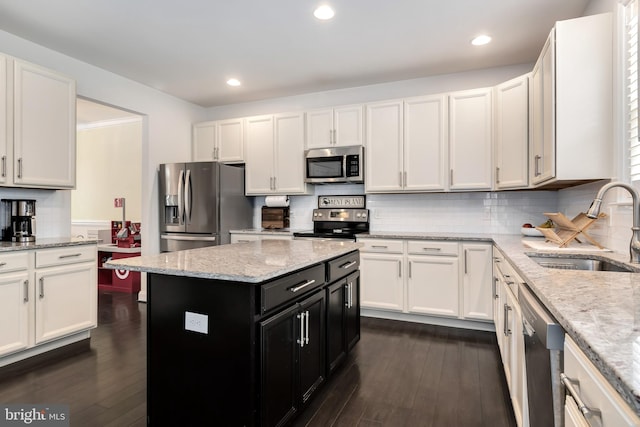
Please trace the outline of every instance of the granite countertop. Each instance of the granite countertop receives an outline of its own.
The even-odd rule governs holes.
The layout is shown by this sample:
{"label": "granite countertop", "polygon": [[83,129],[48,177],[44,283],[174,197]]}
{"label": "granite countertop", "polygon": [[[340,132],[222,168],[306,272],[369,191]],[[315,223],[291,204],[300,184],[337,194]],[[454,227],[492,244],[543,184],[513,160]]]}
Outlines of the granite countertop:
{"label": "granite countertop", "polygon": [[371,232],[367,235],[363,234],[358,238],[449,240],[480,241],[494,242],[531,289],[587,356],[640,417],[640,273],[631,273],[550,269],[541,266],[529,258],[527,254],[558,254],[569,257],[585,255],[628,265],[629,255],[603,251],[594,251],[590,248],[552,249],[537,250],[524,245],[532,240],[540,247],[541,238],[526,238],[520,235],[500,235],[455,233]]}
{"label": "granite countertop", "polygon": [[253,228],[249,229],[243,229],[231,230],[228,232],[238,234],[262,234],[289,235],[293,235],[294,232],[300,230],[288,229],[290,228],[277,229]]}
{"label": "granite countertop", "polygon": [[[540,252],[524,246],[521,236],[497,236],[493,237],[497,246],[526,282],[531,289],[587,356],[640,417],[640,273],[565,270],[544,268],[529,258],[526,254],[539,254]],[[627,264],[630,256],[609,252],[589,252],[588,256]],[[561,252],[563,256],[582,254],[579,250]]]}
{"label": "granite countertop", "polygon": [[251,283],[260,283],[359,249],[363,245],[355,242],[338,242],[303,240],[263,240],[259,241],[217,246],[131,258],[111,260],[104,264],[105,267],[160,274],[195,277]]}
{"label": "granite countertop", "polygon": [[0,241],[0,252],[7,252],[25,250],[43,249],[47,248],[62,247],[97,244],[102,241],[98,239],[59,238],[36,238],[36,242],[20,243]]}

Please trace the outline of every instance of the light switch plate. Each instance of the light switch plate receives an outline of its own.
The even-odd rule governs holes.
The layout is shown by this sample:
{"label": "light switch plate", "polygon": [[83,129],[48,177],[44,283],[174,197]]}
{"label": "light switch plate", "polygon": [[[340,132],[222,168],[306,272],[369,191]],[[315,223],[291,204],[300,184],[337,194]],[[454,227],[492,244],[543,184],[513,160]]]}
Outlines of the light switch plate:
{"label": "light switch plate", "polygon": [[208,334],[208,315],[207,315],[185,311],[185,330],[193,331],[204,334]]}

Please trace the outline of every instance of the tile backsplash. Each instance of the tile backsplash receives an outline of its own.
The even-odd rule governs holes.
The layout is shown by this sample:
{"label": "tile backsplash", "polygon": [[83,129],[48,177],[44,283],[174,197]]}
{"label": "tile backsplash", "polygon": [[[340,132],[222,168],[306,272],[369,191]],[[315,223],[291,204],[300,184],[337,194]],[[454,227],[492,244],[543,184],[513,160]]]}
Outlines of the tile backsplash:
{"label": "tile backsplash", "polygon": [[[599,188],[608,181],[601,181],[557,191],[528,190],[522,191],[401,194],[366,194],[367,207],[370,211],[370,226],[372,231],[398,231],[515,234],[519,234],[523,223],[538,225],[546,221],[545,212],[561,212],[571,219],[581,212],[586,212]],[[619,194],[624,196],[624,192],[610,191],[605,198],[602,211],[609,216],[600,220],[589,229],[590,235],[606,247],[621,253],[627,253],[631,235],[632,211],[629,203],[616,203]],[[335,195],[364,194],[364,185],[345,184],[341,185],[316,185],[312,196],[290,196],[291,228],[297,230],[312,230],[311,212],[317,205],[317,196],[330,194]],[[264,202],[264,197],[255,197],[254,226],[260,228],[260,209]]]}
{"label": "tile backsplash", "polygon": [[[556,212],[558,204],[558,193],[551,191],[509,191],[504,192],[434,193],[410,194],[370,194],[366,196],[367,207],[370,211],[370,227],[374,231],[460,232],[514,234],[519,233],[522,224],[528,222],[537,225],[545,221],[544,212]],[[329,194],[365,194],[363,185],[344,184],[346,185],[326,185],[314,187],[314,196],[290,196],[291,229],[312,229],[311,212],[317,205],[317,196]],[[256,197],[255,202],[254,226],[260,227],[260,209],[264,202],[264,197]]]}

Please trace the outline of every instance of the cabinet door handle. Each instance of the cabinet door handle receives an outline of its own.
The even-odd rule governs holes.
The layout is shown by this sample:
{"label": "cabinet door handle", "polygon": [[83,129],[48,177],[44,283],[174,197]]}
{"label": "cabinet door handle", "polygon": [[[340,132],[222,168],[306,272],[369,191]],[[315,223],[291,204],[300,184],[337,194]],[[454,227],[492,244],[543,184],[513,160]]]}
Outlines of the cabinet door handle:
{"label": "cabinet door handle", "polygon": [[498,299],[499,297],[497,293],[497,286],[498,278],[496,277],[493,278],[492,286],[492,290],[494,298],[494,299]]}
{"label": "cabinet door handle", "polygon": [[60,255],[59,258],[60,259],[72,258],[81,256],[81,253],[73,253],[75,254]]}
{"label": "cabinet door handle", "polygon": [[586,405],[579,395],[577,391],[574,386],[574,384],[579,384],[578,380],[573,380],[566,375],[565,373],[561,373],[560,376],[561,381],[569,393],[576,403],[578,407],[584,416],[589,425],[593,425],[589,420],[594,417],[598,417],[602,420],[602,414],[600,410],[591,408]]}
{"label": "cabinet door handle", "polygon": [[450,185],[453,185],[454,183],[453,181],[454,173],[453,169],[450,169]]}
{"label": "cabinet door handle", "polygon": [[300,323],[299,327],[300,327],[299,337],[296,341],[302,348],[304,345],[304,339],[303,335],[304,331],[304,313],[301,313],[297,314],[297,319],[300,319]]}
{"label": "cabinet door handle", "polygon": [[24,297],[23,299],[25,303],[29,301],[29,282],[30,281],[26,280],[23,282],[24,288]]}
{"label": "cabinet door handle", "polygon": [[2,156],[2,171],[1,175],[2,177],[6,177],[6,156]]}
{"label": "cabinet door handle", "polygon": [[22,178],[22,158],[18,158],[17,162],[18,164],[18,172],[17,176],[18,178]]}
{"label": "cabinet door handle", "polygon": [[352,308],[353,304],[353,283],[351,282],[349,282],[347,286],[348,286],[348,308]]}
{"label": "cabinet door handle", "polygon": [[402,263],[399,259],[398,264],[398,274],[401,279],[402,276]]}
{"label": "cabinet door handle", "polygon": [[350,288],[349,290],[350,284],[351,283],[347,283],[344,287],[343,289],[345,294],[344,296],[345,300],[345,307],[349,308],[349,301],[350,295],[349,297]]}
{"label": "cabinet door handle", "polygon": [[305,336],[305,344],[309,344],[309,318],[310,316],[309,311],[306,311],[305,314],[305,327],[306,331]]}
{"label": "cabinet door handle", "polygon": [[498,167],[496,167],[496,183],[500,184],[500,168]]}
{"label": "cabinet door handle", "polygon": [[350,261],[352,262],[348,262],[340,266],[341,269],[348,269],[357,264],[357,262],[355,261]]}
{"label": "cabinet door handle", "polygon": [[539,155],[535,155],[534,160],[534,176],[537,176],[541,175],[541,174],[539,170],[539,165],[541,158],[541,156]]}
{"label": "cabinet door handle", "polygon": [[297,286],[290,288],[290,291],[294,293],[297,292],[302,289],[315,283],[316,282],[315,279],[311,279],[313,280],[309,280]]}
{"label": "cabinet door handle", "polygon": [[468,270],[467,263],[468,254],[468,250],[466,248],[464,251],[464,274],[467,274]]}
{"label": "cabinet door handle", "polygon": [[504,306],[504,319],[503,332],[505,336],[509,336],[511,334],[511,330],[509,328],[509,313],[512,309],[509,305],[505,303]]}
{"label": "cabinet door handle", "polygon": [[39,279],[39,283],[40,291],[39,296],[41,299],[44,298],[44,277],[42,277]]}

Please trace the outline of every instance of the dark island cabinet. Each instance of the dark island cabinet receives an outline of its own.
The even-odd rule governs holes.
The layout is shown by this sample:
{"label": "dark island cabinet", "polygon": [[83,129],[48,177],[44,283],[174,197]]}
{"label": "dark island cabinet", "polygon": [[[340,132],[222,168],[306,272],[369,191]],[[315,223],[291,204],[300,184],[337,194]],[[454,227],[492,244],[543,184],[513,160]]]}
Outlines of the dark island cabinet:
{"label": "dark island cabinet", "polygon": [[348,352],[360,339],[360,274],[358,269],[359,265],[359,252],[354,252],[332,260],[328,264],[328,284],[326,288],[327,302],[327,372],[329,376],[343,361],[346,357]]}
{"label": "dark island cabinet", "polygon": [[327,358],[343,357],[359,338],[359,251],[355,251],[260,283],[252,283],[148,273],[147,338],[147,420],[149,425],[268,427],[291,425],[293,420],[306,406],[326,380],[329,367],[336,368],[337,364]]}
{"label": "dark island cabinet", "polygon": [[313,395],[325,379],[325,293],[320,291],[302,301],[296,305],[265,320],[260,323],[261,361],[262,425],[266,427],[282,426],[288,423]]}
{"label": "dark island cabinet", "polygon": [[329,375],[342,364],[348,353],[360,339],[360,273],[357,271],[344,278],[326,287],[327,299],[327,374]]}

